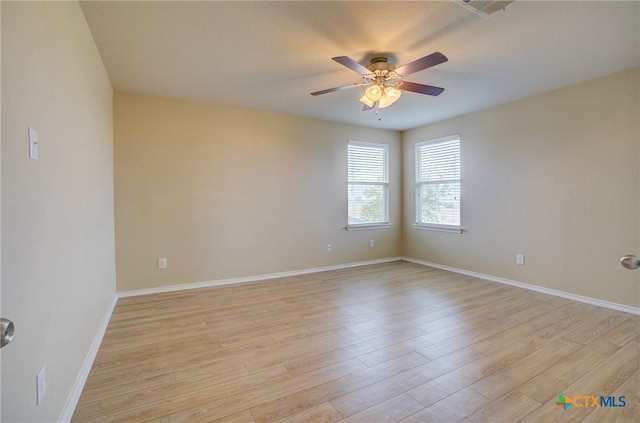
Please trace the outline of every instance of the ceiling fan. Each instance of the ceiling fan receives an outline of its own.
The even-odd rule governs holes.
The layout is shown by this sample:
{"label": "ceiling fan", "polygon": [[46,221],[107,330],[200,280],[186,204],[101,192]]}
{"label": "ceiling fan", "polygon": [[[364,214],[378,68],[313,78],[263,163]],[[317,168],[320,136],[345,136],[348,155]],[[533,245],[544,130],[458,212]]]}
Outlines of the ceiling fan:
{"label": "ceiling fan", "polygon": [[382,56],[371,59],[371,63],[366,67],[346,56],[332,57],[333,60],[360,74],[363,82],[357,82],[310,93],[315,96],[356,87],[368,86],[360,101],[364,105],[362,111],[388,107],[400,98],[402,91],[408,91],[435,96],[444,92],[443,88],[401,80],[403,77],[426,69],[448,61],[447,57],[441,53],[436,52],[397,68],[388,61],[387,57]]}

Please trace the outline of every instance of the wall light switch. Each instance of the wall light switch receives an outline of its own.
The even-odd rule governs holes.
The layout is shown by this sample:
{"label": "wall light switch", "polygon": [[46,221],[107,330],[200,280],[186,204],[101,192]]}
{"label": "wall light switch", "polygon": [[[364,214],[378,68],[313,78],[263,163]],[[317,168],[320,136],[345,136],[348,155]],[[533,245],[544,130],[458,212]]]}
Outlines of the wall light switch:
{"label": "wall light switch", "polygon": [[36,130],[32,128],[28,128],[29,150],[29,155],[30,159],[34,160],[38,160],[39,156],[38,147],[38,135]]}
{"label": "wall light switch", "polygon": [[524,254],[516,254],[516,264],[520,265],[524,265],[525,261],[525,257]]}
{"label": "wall light switch", "polygon": [[374,248],[375,247],[375,243],[374,240],[370,240],[369,242],[369,246],[370,248]]}
{"label": "wall light switch", "polygon": [[43,401],[45,396],[46,390],[46,371],[44,365],[36,376],[36,405],[40,405]]}
{"label": "wall light switch", "polygon": [[158,268],[161,269],[166,269],[167,267],[167,258],[159,258],[158,261]]}
{"label": "wall light switch", "polygon": [[328,252],[332,252],[332,246],[331,244],[327,244],[326,247],[326,251]]}

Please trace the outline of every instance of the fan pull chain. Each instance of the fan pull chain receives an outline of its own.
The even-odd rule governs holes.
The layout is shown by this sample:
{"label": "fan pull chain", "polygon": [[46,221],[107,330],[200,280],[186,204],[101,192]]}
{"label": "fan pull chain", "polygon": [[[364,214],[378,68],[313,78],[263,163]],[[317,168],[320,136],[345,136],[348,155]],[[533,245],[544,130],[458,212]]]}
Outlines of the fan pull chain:
{"label": "fan pull chain", "polygon": [[376,102],[375,114],[376,114],[378,122],[379,121],[383,120],[382,119],[382,118],[379,112],[378,103]]}

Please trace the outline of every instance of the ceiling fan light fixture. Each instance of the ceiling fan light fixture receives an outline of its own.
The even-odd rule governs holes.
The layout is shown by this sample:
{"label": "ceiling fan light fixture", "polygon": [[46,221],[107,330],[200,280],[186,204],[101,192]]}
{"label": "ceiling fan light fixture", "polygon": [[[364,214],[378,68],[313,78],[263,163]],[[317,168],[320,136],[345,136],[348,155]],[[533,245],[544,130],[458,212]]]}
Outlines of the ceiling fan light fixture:
{"label": "ceiling fan light fixture", "polygon": [[365,93],[359,100],[362,103],[370,108],[372,108],[373,107],[375,102],[369,99]]}
{"label": "ceiling fan light fixture", "polygon": [[378,105],[379,108],[385,108],[395,103],[400,97],[402,93],[401,91],[393,87],[386,87],[384,91],[384,96],[380,98]]}
{"label": "ceiling fan light fixture", "polygon": [[370,101],[375,102],[381,99],[383,95],[383,88],[377,84],[374,84],[367,88],[365,92],[365,95]]}

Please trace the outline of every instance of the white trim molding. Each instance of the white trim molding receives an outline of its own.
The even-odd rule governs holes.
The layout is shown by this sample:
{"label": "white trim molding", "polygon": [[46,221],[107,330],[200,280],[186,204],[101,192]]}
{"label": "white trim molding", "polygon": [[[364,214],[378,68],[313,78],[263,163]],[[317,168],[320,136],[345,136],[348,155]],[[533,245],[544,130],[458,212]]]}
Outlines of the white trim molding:
{"label": "white trim molding", "polygon": [[348,231],[370,230],[381,229],[386,229],[391,227],[391,223],[380,223],[376,224],[356,224],[348,225],[344,228]]}
{"label": "white trim molding", "polygon": [[82,366],[77,376],[68,398],[58,420],[61,423],[66,423],[70,422],[77,405],[95,359],[104,336],[113,312],[118,298],[115,294],[113,298],[108,306],[104,316],[99,326],[95,337],[91,344]]}
{"label": "white trim molding", "polygon": [[328,266],[281,272],[275,273],[225,279],[200,282],[175,285],[145,289],[118,292],[116,295],[120,298],[161,293],[218,286],[260,281],[279,278],[302,275],[321,272],[335,270],[371,265],[403,260],[402,256],[392,257],[379,259]]}
{"label": "white trim molding", "polygon": [[611,302],[607,301],[565,292],[530,284],[494,276],[443,265],[439,264],[403,256],[401,260],[405,261],[449,271],[490,281],[513,286],[550,295],[615,310],[636,315],[640,315],[640,308]]}

